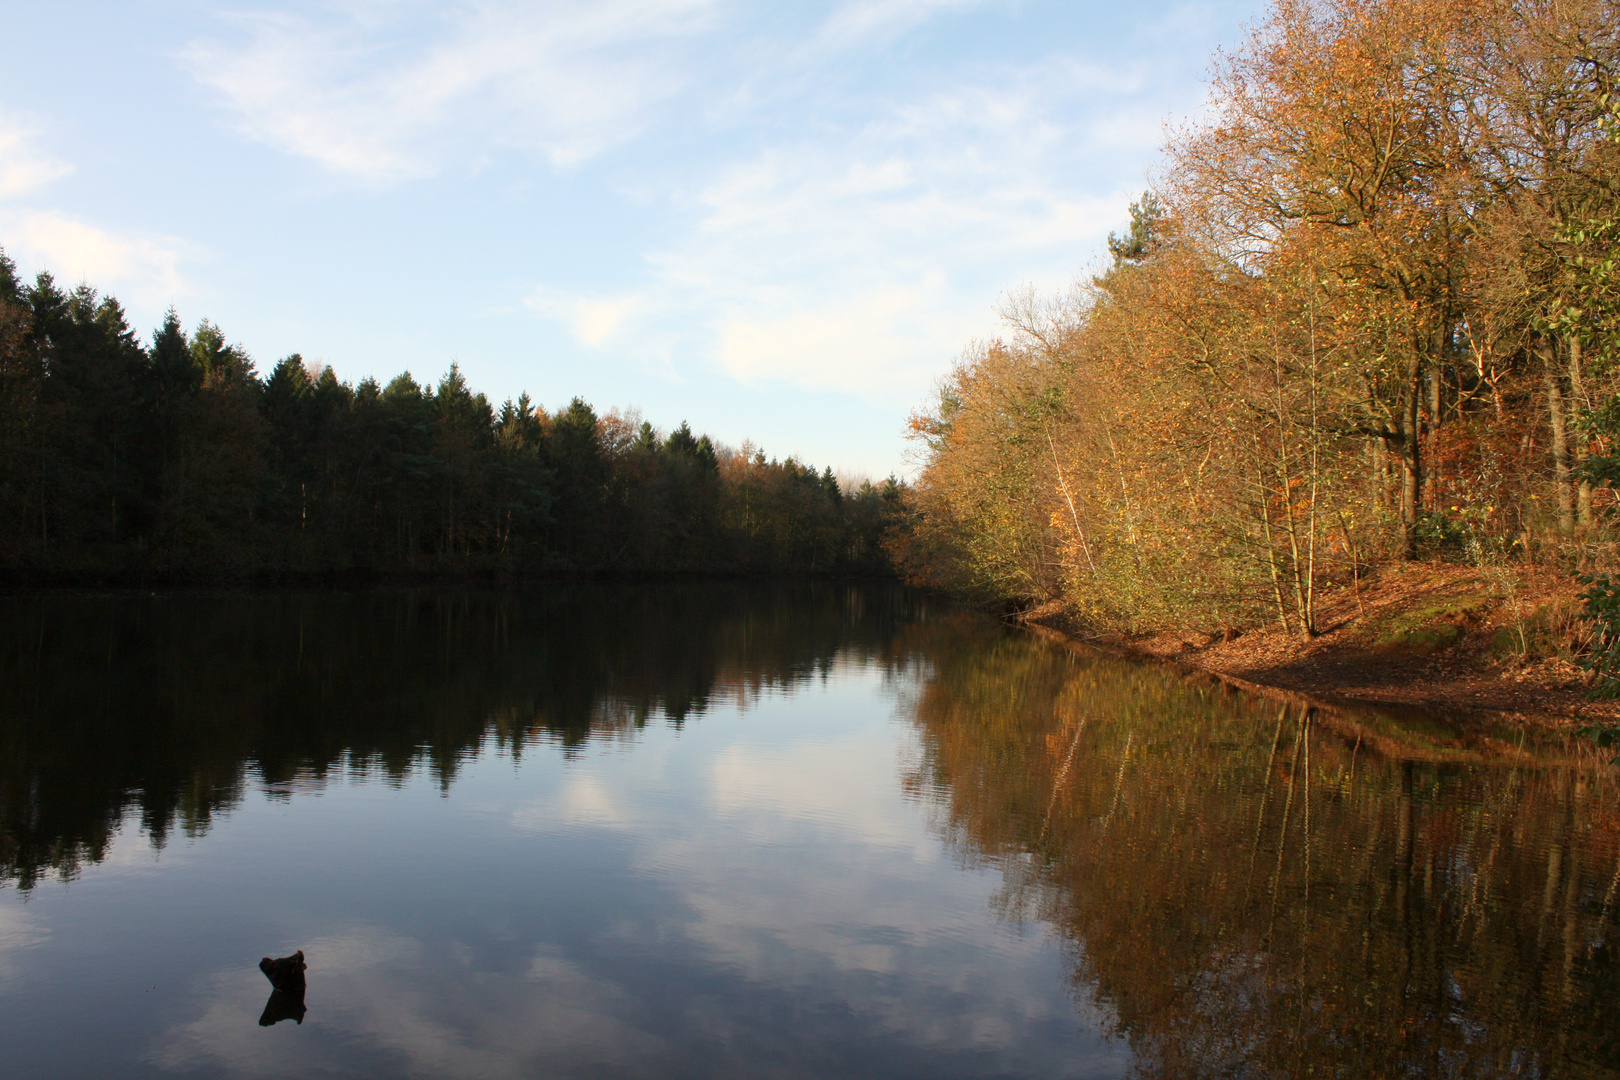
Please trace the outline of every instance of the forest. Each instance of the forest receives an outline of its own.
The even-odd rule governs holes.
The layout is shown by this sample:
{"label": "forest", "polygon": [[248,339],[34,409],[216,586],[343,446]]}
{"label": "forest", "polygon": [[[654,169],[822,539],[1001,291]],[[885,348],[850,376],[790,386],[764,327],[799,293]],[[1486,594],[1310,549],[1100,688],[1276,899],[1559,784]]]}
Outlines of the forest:
{"label": "forest", "polygon": [[1130,633],[1169,627],[1264,623],[1312,635],[1323,589],[1349,587],[1370,569],[1414,559],[1592,573],[1614,565],[1615,437],[1620,428],[1615,321],[1620,309],[1620,8],[1608,0],[1277,0],[1238,48],[1214,58],[1207,107],[1199,119],[1171,132],[1151,190],[1132,206],[1129,231],[1109,237],[1105,268],[1063,295],[1014,292],[1004,305],[1004,336],[972,345],[910,425],[923,464],[896,555],[910,577],[1005,604],[1061,607],[1090,627]]}
{"label": "forest", "polygon": [[599,414],[579,397],[550,413],[524,396],[496,407],[452,365],[437,385],[421,385],[407,372],[382,385],[370,378],[351,384],[294,354],[261,377],[248,353],[205,319],[187,335],[173,310],[145,346],[117,301],[85,283],[67,292],[44,273],[28,286],[0,250],[0,574],[20,583],[107,581],[196,582],[483,573],[887,573],[890,565],[879,538],[900,513],[904,486],[894,479],[844,492],[833,474],[792,459],[769,459],[755,446],[725,447],[681,424],[666,434],[632,413]]}

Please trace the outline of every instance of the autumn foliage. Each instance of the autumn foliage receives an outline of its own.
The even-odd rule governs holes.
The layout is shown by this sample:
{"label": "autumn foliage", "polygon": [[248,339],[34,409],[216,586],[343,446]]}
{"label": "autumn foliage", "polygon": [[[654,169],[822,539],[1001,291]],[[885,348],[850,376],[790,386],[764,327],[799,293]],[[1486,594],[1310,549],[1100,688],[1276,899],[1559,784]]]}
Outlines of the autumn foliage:
{"label": "autumn foliage", "polygon": [[1280,0],[1237,52],[1217,58],[1209,120],[1173,135],[1157,187],[1133,206],[1130,232],[1110,239],[1111,267],[1061,298],[1017,294],[1006,304],[1007,335],[972,346],[911,426],[924,458],[911,523],[893,544],[913,578],[1002,601],[1062,604],[1096,625],[1128,629],[1263,618],[1310,633],[1321,588],[1349,581],[1379,559],[1432,557],[1479,562],[1562,559],[1588,566],[1612,554],[1611,491],[1593,480],[1610,449],[1599,406],[1616,391],[1612,330],[1620,299],[1612,242],[1620,235],[1619,7],[1609,1]]}

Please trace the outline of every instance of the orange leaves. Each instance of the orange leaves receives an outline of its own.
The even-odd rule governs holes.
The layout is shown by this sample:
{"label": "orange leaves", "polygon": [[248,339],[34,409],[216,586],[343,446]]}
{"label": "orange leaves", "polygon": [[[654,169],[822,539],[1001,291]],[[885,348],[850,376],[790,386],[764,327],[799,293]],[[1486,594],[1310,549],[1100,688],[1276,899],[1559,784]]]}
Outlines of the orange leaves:
{"label": "orange leaves", "polygon": [[908,430],[926,445],[918,496],[962,575],[1002,597],[1044,598],[1055,590],[1091,618],[1129,626],[1271,611],[1277,619],[1308,627],[1316,578],[1357,569],[1368,552],[1413,552],[1424,511],[1457,504],[1485,529],[1520,529],[1547,469],[1547,440],[1532,408],[1541,349],[1565,357],[1568,400],[1599,400],[1598,378],[1580,367],[1578,343],[1547,342],[1535,319],[1560,258],[1558,213],[1591,215],[1620,188],[1620,153],[1608,153],[1603,73],[1620,71],[1620,26],[1605,0],[1280,0],[1240,51],[1218,58],[1210,122],[1175,136],[1160,191],[1134,205],[1131,239],[1114,244],[1115,265],[1075,295],[1049,300],[1022,294],[1008,304],[1009,339],[974,347]]}

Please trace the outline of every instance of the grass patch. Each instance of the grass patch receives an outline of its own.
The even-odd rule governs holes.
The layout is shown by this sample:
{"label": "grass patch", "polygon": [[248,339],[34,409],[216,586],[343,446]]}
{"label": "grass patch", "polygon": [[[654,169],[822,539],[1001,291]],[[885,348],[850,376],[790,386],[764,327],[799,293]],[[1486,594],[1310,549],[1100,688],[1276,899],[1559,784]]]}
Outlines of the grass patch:
{"label": "grass patch", "polygon": [[1379,627],[1374,639],[1374,646],[1381,649],[1426,653],[1449,647],[1461,639],[1465,632],[1465,623],[1481,613],[1492,601],[1486,594],[1470,594],[1445,599],[1392,616]]}

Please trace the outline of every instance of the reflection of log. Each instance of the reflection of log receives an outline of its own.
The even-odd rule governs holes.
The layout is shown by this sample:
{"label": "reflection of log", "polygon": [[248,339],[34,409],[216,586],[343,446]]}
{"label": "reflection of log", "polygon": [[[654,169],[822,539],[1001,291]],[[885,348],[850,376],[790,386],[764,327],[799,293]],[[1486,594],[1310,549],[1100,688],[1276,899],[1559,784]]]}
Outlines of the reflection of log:
{"label": "reflection of log", "polygon": [[291,991],[273,990],[259,1019],[259,1026],[269,1027],[285,1019],[292,1019],[300,1025],[307,1010],[304,1003],[305,987],[301,984]]}

